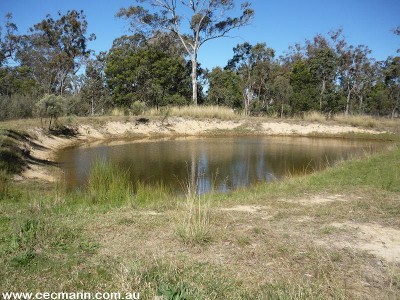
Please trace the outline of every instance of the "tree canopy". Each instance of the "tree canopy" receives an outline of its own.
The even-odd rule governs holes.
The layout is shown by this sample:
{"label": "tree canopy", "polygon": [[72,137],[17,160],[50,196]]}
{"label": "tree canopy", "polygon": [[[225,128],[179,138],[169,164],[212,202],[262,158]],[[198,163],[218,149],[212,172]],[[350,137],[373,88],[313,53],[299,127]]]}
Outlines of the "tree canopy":
{"label": "tree canopy", "polygon": [[[236,45],[224,67],[218,66],[210,70],[203,70],[196,57],[200,48],[207,41],[225,36],[231,31],[249,24],[254,15],[249,3],[243,3],[239,10],[234,10],[234,1],[210,0],[193,1],[155,0],[139,0],[139,5],[121,9],[117,15],[131,21],[132,34],[117,37],[108,51],[96,54],[89,47],[95,36],[87,32],[88,25],[84,11],[72,10],[65,13],[59,12],[55,18],[49,14],[23,34],[19,33],[11,14],[7,14],[0,23],[0,119],[45,116],[43,105],[55,97],[62,96],[63,109],[51,119],[57,118],[59,114],[80,115],[91,115],[102,114],[117,106],[133,113],[142,112],[145,107],[162,107],[170,105],[209,104],[224,105],[251,115],[274,115],[283,117],[303,114],[308,111],[317,111],[329,115],[333,113],[364,114],[398,117],[400,112],[400,62],[399,51],[381,61],[376,61],[367,45],[352,45],[345,39],[342,29],[320,34],[290,46],[281,56],[277,57],[274,49],[261,41],[254,44],[244,42]],[[394,34],[400,35],[400,26],[392,30]]]}
{"label": "tree canopy", "polygon": [[240,16],[233,17],[229,14],[234,10],[234,0],[203,0],[195,1],[183,0],[179,1],[173,0],[138,0],[137,2],[151,6],[151,11],[144,6],[131,6],[127,8],[122,8],[117,14],[117,16],[129,19],[133,29],[147,35],[153,35],[160,30],[174,34],[179,39],[191,61],[192,67],[191,73],[192,89],[192,98],[193,104],[197,105],[198,97],[197,67],[198,63],[198,53],[201,46],[208,41],[225,36],[234,29],[239,28],[248,24],[254,16],[254,12],[251,8],[249,2],[242,3]]}

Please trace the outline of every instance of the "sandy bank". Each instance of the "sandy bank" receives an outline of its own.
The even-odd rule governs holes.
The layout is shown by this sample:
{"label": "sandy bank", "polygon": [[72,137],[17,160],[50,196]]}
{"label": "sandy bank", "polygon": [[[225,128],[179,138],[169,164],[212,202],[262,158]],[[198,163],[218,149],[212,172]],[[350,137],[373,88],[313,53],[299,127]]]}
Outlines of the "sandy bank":
{"label": "sandy bank", "polygon": [[[152,120],[146,123],[139,123],[135,121],[111,121],[101,125],[92,125],[86,124],[78,125],[76,129],[77,135],[73,137],[66,137],[50,135],[46,133],[40,128],[33,128],[28,131],[34,139],[34,142],[41,146],[30,148],[32,156],[44,160],[54,161],[56,151],[62,148],[74,145],[80,143],[127,137],[145,137],[192,136],[210,134],[220,131],[244,133],[254,133],[266,135],[296,136],[319,135],[333,135],[349,133],[357,133],[378,134],[383,132],[373,130],[369,130],[348,126],[317,124],[293,124],[285,122],[252,122],[241,120],[234,121],[208,120],[191,120],[178,117],[174,118],[169,118],[167,122]],[[35,178],[50,181],[56,180],[56,174],[45,166],[31,165],[23,174],[23,178]]]}

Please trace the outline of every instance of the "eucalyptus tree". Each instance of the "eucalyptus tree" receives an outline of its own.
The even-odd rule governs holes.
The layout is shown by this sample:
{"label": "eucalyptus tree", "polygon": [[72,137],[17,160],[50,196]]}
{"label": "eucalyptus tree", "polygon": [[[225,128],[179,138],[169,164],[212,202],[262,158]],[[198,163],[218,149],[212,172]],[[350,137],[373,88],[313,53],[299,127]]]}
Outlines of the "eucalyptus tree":
{"label": "eucalyptus tree", "polygon": [[274,80],[273,84],[272,85],[272,92],[274,96],[275,99],[279,102],[280,106],[280,117],[283,118],[284,116],[285,108],[288,104],[290,98],[293,92],[293,89],[291,85],[290,86],[290,81],[286,76],[282,75],[278,75]]}
{"label": "eucalyptus tree", "polygon": [[333,85],[337,72],[338,60],[335,51],[326,38],[319,34],[314,37],[312,41],[306,41],[307,56],[311,74],[312,74],[318,83],[319,93],[319,110],[323,111],[324,99],[326,95],[326,91]]}
{"label": "eucalyptus tree", "polygon": [[346,94],[345,114],[348,115],[352,104],[351,102],[354,97],[361,97],[361,105],[363,92],[367,85],[367,81],[369,80],[368,70],[370,65],[370,61],[368,56],[371,52],[367,46],[361,45],[355,47],[351,45],[341,50],[340,56],[340,72],[340,78],[342,86]]}
{"label": "eucalyptus tree", "polygon": [[31,27],[28,34],[21,36],[19,49],[16,56],[21,65],[26,66],[31,70],[33,79],[41,85],[43,92],[48,93],[63,94],[67,88],[69,75],[74,74],[79,70],[83,63],[84,59],[88,57],[90,52],[87,48],[87,43],[96,37],[92,34],[87,36],[87,24],[86,17],[83,11],[72,10],[64,14],[58,13],[58,19],[54,19],[48,14],[45,19]]}
{"label": "eucalyptus tree", "polygon": [[[389,94],[392,101],[392,110],[391,114],[392,118],[399,115],[400,111],[400,56],[393,57],[389,57],[386,62],[385,81],[387,85],[389,90]],[[400,25],[394,30],[394,34],[400,36]],[[400,49],[398,49],[396,53],[400,53]]]}
{"label": "eucalyptus tree", "polygon": [[267,47],[265,43],[259,43],[253,46],[247,42],[242,44],[238,44],[233,50],[234,54],[233,58],[229,60],[226,69],[235,71],[242,78],[243,86],[243,106],[245,114],[249,113],[250,102],[255,98],[261,98],[261,92],[265,90],[266,84],[266,79],[268,78],[272,60],[274,56],[274,50]]}
{"label": "eucalyptus tree", "polygon": [[219,67],[216,67],[207,75],[209,86],[207,98],[206,102],[209,104],[220,105],[225,105],[234,108],[242,108],[242,81],[239,75],[237,75],[234,71],[230,70],[225,70]]}
{"label": "eucalyptus tree", "polygon": [[107,86],[105,73],[106,53],[101,53],[94,58],[89,60],[86,65],[85,73],[82,79],[83,79],[81,90],[80,92],[82,100],[88,104],[91,115],[99,114],[103,112],[109,98],[109,91]]}
{"label": "eucalyptus tree", "polygon": [[121,106],[129,108],[134,101],[144,102],[149,106],[154,106],[159,107],[175,100],[182,102],[182,97],[189,97],[190,82],[187,81],[189,73],[187,69],[186,62],[179,54],[179,50],[171,50],[166,52],[161,40],[159,44],[153,40],[149,41],[142,35],[136,34],[133,36],[124,36],[115,40],[106,60],[106,64],[105,71],[107,83],[112,95],[114,105]]}
{"label": "eucalyptus tree", "polygon": [[[197,78],[198,64],[198,52],[202,45],[211,40],[226,36],[232,30],[246,25],[252,20],[254,13],[248,2],[242,3],[240,16],[234,17],[229,15],[234,9],[234,0],[136,0],[146,6],[131,6],[127,8],[122,8],[117,14],[118,17],[123,17],[129,19],[134,30],[143,30],[148,34],[153,34],[158,31],[163,31],[172,33],[178,37],[191,61],[191,70],[192,98],[193,104],[197,105],[198,99],[198,82]],[[151,6],[151,11],[145,8]]]}
{"label": "eucalyptus tree", "polygon": [[400,55],[395,57],[389,57],[386,62],[385,75],[385,81],[388,91],[391,104],[391,118],[398,116],[400,112]]}
{"label": "eucalyptus tree", "polygon": [[290,98],[292,114],[301,113],[311,110],[318,110],[319,106],[319,100],[318,83],[315,77],[312,73],[311,69],[307,60],[303,59],[304,60],[298,60],[293,64],[290,72],[289,73],[290,84],[292,89],[291,97]]}
{"label": "eucalyptus tree", "polygon": [[9,13],[5,16],[6,20],[4,28],[0,25],[0,68],[6,63],[7,59],[12,58],[17,50],[19,38],[18,32],[18,28],[16,24],[12,22],[12,15],[13,14]]}

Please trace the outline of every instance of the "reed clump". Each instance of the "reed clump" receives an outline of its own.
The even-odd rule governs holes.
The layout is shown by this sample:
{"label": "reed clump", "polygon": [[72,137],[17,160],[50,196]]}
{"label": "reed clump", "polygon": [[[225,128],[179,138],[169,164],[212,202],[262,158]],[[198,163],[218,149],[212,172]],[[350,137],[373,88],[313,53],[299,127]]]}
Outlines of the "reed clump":
{"label": "reed clump", "polygon": [[88,176],[87,189],[88,197],[92,203],[101,204],[115,204],[124,202],[130,200],[132,193],[132,189],[128,171],[122,169],[104,160],[96,160]]}
{"label": "reed clump", "polygon": [[135,204],[142,206],[155,205],[153,204],[161,205],[165,205],[171,202],[172,197],[172,193],[170,188],[166,186],[163,182],[158,182],[154,184],[149,185],[139,181],[136,185]]}

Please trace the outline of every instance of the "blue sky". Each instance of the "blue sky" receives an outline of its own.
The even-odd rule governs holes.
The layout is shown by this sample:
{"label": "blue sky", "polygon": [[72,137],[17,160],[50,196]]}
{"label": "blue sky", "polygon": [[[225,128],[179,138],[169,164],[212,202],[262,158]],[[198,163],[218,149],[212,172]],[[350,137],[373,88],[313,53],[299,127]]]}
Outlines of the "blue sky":
{"label": "blue sky", "polygon": [[[255,11],[255,18],[251,25],[231,33],[235,38],[217,39],[206,44],[200,49],[199,60],[203,67],[211,68],[217,66],[225,66],[227,60],[233,56],[232,48],[237,44],[246,41],[251,43],[264,42],[270,47],[274,48],[278,55],[283,54],[289,46],[297,42],[303,43],[306,38],[310,39],[317,33],[325,34],[332,29],[343,28],[348,42],[355,45],[362,44],[368,45],[372,51],[372,56],[379,60],[384,60],[390,55],[395,55],[400,46],[400,37],[393,34],[391,30],[400,25],[400,0],[305,0],[301,1],[289,0],[251,0],[252,6]],[[134,4],[134,0],[0,0],[0,24],[4,23],[4,15],[9,12],[13,13],[14,21],[18,26],[20,33],[25,33],[29,27],[40,21],[49,13],[56,18],[57,11],[65,12],[72,9],[81,9],[85,11],[89,25],[88,32],[96,34],[97,39],[88,45],[97,52],[107,50],[111,47],[113,39],[124,34],[129,34],[129,27],[126,21],[115,18],[115,13],[121,8]]]}

